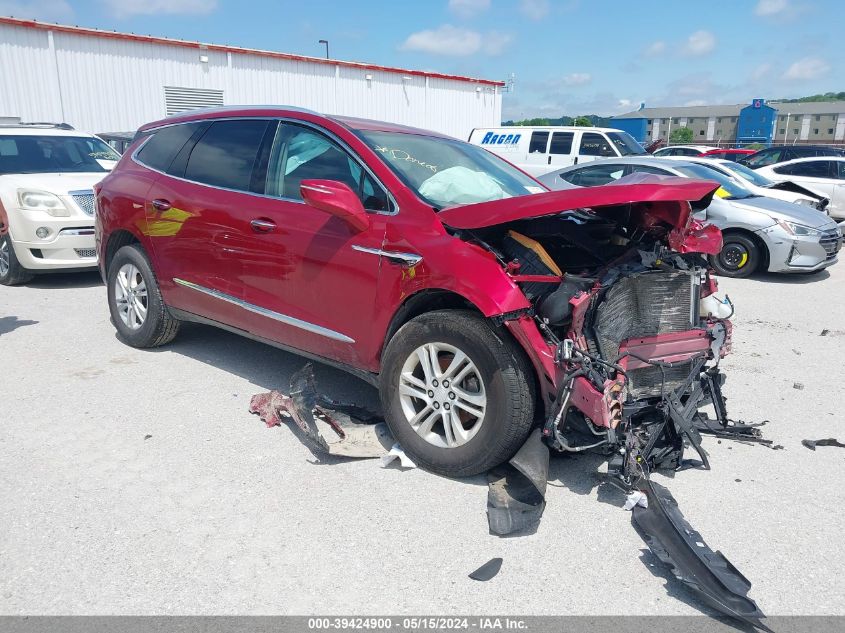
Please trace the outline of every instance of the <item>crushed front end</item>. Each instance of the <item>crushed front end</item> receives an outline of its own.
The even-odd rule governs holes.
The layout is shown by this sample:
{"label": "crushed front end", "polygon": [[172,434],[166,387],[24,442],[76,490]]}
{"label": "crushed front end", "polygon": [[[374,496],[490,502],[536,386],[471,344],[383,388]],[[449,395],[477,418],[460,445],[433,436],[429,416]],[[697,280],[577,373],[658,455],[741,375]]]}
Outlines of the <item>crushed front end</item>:
{"label": "crushed front end", "polygon": [[[532,308],[497,317],[528,352],[535,367],[545,415],[540,434],[550,449],[563,452],[601,451],[609,455],[607,480],[629,493],[633,523],[651,550],[681,582],[696,591],[707,604],[754,627],[766,630],[761,612],[747,594],[751,585],[722,554],[709,548],[684,518],[670,492],[649,479],[652,469],[680,469],[693,464],[708,469],[709,459],[701,444],[700,431],[760,440],[756,427],[729,422],[721,389],[725,377],[718,366],[731,347],[733,305],[727,296],[719,297],[705,255],[718,253],[723,245],[718,228],[695,221],[691,212],[708,206],[714,185],[672,181],[630,180],[625,184],[538,195],[547,197],[509,211],[508,222],[485,224],[481,213],[499,211],[498,202],[452,215],[451,221],[464,239],[474,241],[494,254]],[[715,424],[700,410],[708,405],[714,407]],[[696,451],[698,460],[684,459],[687,445]]]}

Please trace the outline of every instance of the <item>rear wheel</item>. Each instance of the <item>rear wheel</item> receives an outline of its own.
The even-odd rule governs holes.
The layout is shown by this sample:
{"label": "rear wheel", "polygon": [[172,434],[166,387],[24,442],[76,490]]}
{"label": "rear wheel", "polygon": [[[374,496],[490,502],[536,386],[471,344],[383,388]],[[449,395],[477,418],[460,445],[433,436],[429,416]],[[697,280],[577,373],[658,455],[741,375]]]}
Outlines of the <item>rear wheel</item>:
{"label": "rear wheel", "polygon": [[484,472],[510,458],[524,442],[534,422],[534,397],[528,365],[520,349],[485,320],[469,312],[445,310],[425,314],[404,325],[391,340],[384,355],[381,378],[381,398],[391,432],[409,456],[428,470],[448,476],[468,476]]}
{"label": "rear wheel", "polygon": [[144,348],[156,347],[170,342],[178,331],[180,322],[172,317],[164,304],[157,281],[145,253],[139,245],[133,244],[120,248],[110,263],[108,271],[108,300],[111,316],[119,338],[125,343],[133,347]]}
{"label": "rear wheel", "polygon": [[723,238],[723,247],[720,253],[709,257],[710,263],[719,275],[727,277],[740,278],[748,277],[756,271],[760,264],[762,257],[760,248],[753,239],[744,235],[735,233],[726,233]]}
{"label": "rear wheel", "polygon": [[34,276],[31,272],[23,267],[17,259],[9,234],[0,236],[0,285],[4,285],[11,286],[25,283],[32,280]]}

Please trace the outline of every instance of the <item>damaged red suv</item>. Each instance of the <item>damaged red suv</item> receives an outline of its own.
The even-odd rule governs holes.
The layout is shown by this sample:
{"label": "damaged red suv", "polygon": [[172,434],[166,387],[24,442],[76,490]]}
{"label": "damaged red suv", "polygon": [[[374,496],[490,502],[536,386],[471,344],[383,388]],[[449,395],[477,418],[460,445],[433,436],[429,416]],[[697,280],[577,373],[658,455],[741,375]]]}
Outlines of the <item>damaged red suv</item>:
{"label": "damaged red suv", "polygon": [[719,229],[695,221],[691,211],[708,206],[716,183],[648,177],[624,184],[551,192],[512,165],[481,148],[431,132],[372,121],[326,116],[285,107],[241,107],[188,113],[143,126],[115,169],[96,187],[98,255],[113,321],[121,341],[141,349],[170,343],[184,320],[211,324],[348,370],[379,387],[387,424],[406,452],[427,469],[455,477],[480,473],[511,458],[535,428],[550,447],[564,452],[606,447],[615,475],[628,482],[647,464],[677,468],[687,439],[700,449],[694,425],[699,405],[714,402],[720,418],[722,379],[717,363],[730,346],[730,327],[703,254],[720,252]]}

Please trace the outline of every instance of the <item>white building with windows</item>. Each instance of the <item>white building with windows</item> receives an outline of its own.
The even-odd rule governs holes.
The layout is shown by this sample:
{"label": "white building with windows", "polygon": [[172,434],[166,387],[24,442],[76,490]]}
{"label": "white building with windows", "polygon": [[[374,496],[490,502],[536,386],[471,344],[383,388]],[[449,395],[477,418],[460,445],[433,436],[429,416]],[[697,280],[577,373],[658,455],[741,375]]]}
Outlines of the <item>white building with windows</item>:
{"label": "white building with windows", "polygon": [[224,105],[291,105],[326,113],[382,120],[429,129],[466,140],[472,128],[500,125],[503,82],[306,56],[52,24],[0,16],[0,116],[30,121],[62,122],[93,133],[136,130],[143,123],[191,109]]}

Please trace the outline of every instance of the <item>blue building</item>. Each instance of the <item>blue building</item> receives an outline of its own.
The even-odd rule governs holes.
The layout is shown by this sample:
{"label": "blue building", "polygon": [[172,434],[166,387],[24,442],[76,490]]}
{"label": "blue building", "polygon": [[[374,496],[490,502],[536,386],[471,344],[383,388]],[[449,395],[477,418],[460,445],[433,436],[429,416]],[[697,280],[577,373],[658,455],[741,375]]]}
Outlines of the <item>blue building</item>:
{"label": "blue building", "polygon": [[764,100],[759,98],[753,100],[751,104],[741,109],[738,118],[736,140],[737,144],[742,145],[754,143],[771,144],[774,136],[778,110],[766,104]]}

